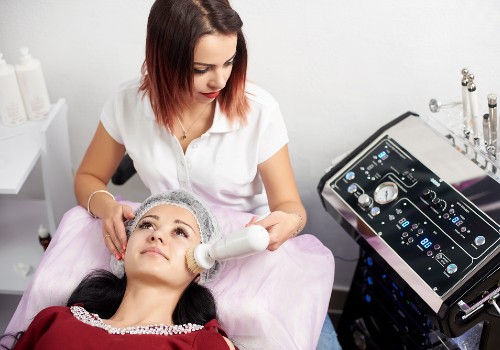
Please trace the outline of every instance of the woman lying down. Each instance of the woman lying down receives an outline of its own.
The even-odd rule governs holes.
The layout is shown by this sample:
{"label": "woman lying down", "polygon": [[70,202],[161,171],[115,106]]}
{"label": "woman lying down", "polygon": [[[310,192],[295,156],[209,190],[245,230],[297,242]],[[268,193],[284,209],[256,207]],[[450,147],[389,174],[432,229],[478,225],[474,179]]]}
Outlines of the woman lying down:
{"label": "woman lying down", "polygon": [[220,234],[214,217],[204,204],[192,195],[183,191],[170,191],[149,197],[137,210],[135,218],[126,225],[128,241],[124,262],[125,275],[120,279],[110,272],[102,270],[95,271],[86,277],[73,292],[66,307],[60,306],[49,307],[39,312],[30,325],[14,345],[14,349],[121,349],[236,349],[218,324],[214,298],[208,289],[196,283],[198,279],[207,281],[214,275],[217,265],[197,276],[186,267],[186,252],[190,247],[216,240]]}

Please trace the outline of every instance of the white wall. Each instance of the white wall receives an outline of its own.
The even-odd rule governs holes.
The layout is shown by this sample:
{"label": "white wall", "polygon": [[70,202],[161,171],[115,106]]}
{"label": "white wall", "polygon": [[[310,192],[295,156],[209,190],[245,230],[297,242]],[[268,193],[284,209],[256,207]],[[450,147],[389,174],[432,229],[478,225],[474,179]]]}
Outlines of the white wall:
{"label": "white wall", "polygon": [[[321,177],[333,158],[353,148],[386,122],[409,110],[422,114],[428,113],[427,103],[432,96],[446,101],[459,99],[460,68],[467,67],[476,75],[480,103],[484,103],[488,92],[500,92],[500,2],[496,0],[386,0],[382,1],[358,0],[231,0],[243,20],[250,53],[249,77],[272,93],[280,102],[289,129],[291,155],[301,193],[309,214],[309,222],[305,232],[315,233],[337,256],[349,258],[358,256],[355,244],[322,208],[316,188]],[[101,107],[111,90],[121,81],[138,74],[143,58],[146,20],[152,1],[128,0],[0,0],[0,50],[11,64],[16,61],[19,46],[28,46],[34,56],[41,59],[52,100],[66,98],[69,105],[69,124],[73,167],[77,167],[97,124]],[[335,285],[348,287],[355,264],[337,261]],[[133,200],[140,200],[147,193],[136,179],[125,188],[113,190]]]}

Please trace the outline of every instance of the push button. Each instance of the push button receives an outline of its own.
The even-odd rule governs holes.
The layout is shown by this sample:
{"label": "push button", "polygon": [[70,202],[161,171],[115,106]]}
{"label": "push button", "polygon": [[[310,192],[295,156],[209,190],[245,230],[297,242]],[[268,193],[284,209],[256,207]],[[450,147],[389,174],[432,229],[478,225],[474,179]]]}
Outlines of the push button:
{"label": "push button", "polygon": [[447,266],[446,270],[448,274],[454,274],[458,269],[457,265],[452,263]]}
{"label": "push button", "polygon": [[355,177],[355,173],[351,171],[349,172],[345,175],[345,179],[349,181],[353,180]]}
{"label": "push button", "polygon": [[477,236],[474,241],[474,242],[476,246],[480,246],[484,244],[485,242],[486,241],[484,236]]}
{"label": "push button", "polygon": [[357,186],[356,184],[352,184],[350,185],[349,186],[347,190],[349,194],[350,192],[351,194],[356,192],[357,190]]}
{"label": "push button", "polygon": [[370,212],[372,216],[376,216],[380,214],[380,208],[378,207],[373,207]]}

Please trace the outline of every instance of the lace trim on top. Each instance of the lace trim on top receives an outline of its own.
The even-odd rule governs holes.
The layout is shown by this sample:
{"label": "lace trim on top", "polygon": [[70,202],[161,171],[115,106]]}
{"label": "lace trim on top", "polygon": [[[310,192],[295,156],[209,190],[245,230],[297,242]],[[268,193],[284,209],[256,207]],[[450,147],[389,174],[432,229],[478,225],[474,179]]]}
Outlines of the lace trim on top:
{"label": "lace trim on top", "polygon": [[180,325],[167,325],[159,324],[142,326],[138,326],[122,328],[113,327],[103,322],[103,320],[96,314],[90,313],[81,306],[71,306],[70,309],[74,317],[80,321],[88,325],[100,328],[106,331],[110,334],[147,334],[164,335],[185,334],[200,330],[204,328],[203,326],[191,323]]}

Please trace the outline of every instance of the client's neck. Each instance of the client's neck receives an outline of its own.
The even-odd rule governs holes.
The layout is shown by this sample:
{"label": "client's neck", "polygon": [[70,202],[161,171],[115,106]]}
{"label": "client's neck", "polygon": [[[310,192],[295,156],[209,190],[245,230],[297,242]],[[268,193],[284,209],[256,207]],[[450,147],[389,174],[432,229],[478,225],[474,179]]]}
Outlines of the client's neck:
{"label": "client's neck", "polygon": [[115,327],[129,327],[142,325],[161,324],[169,325],[173,324],[172,316],[175,308],[181,296],[182,292],[168,287],[162,286],[140,285],[128,283],[123,299],[116,313],[109,319],[107,323]]}

